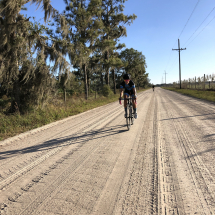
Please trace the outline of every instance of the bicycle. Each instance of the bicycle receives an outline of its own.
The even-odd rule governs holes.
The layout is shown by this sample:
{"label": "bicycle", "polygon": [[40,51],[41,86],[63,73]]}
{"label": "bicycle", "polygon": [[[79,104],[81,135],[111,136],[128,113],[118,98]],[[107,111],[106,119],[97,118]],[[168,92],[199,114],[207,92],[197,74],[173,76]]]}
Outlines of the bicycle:
{"label": "bicycle", "polygon": [[[127,111],[126,122],[128,130],[130,130],[130,126],[134,124],[134,116],[133,109],[132,98],[130,97],[125,99],[127,100]],[[121,105],[121,100],[126,100],[124,99],[119,99]]]}

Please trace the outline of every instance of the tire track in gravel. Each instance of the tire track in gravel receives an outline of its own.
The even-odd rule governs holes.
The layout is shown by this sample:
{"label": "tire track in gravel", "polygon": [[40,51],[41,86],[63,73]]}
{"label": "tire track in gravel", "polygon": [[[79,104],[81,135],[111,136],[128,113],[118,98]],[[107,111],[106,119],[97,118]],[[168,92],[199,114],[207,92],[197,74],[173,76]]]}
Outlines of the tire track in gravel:
{"label": "tire track in gravel", "polygon": [[[57,148],[49,150],[44,153],[38,158],[33,162],[32,161],[29,165],[27,161],[25,164],[27,165],[25,167],[14,173],[11,171],[10,170],[11,175],[10,176],[6,178],[1,181],[0,182],[0,190],[4,187],[12,182],[20,176],[24,174],[26,172],[32,169],[46,159],[58,152],[63,148],[59,146]],[[109,115],[105,117],[104,116],[102,120],[94,124],[94,122],[87,126],[82,130],[82,134],[84,132],[86,132],[91,130],[109,118]],[[73,135],[72,139],[79,134],[80,134],[78,131],[77,133]],[[73,142],[75,142],[74,139]],[[70,143],[71,145],[71,142]],[[20,161],[20,158],[19,159]]]}
{"label": "tire track in gravel", "polygon": [[[59,177],[53,181],[51,185],[49,184],[45,191],[44,191],[28,206],[27,207],[21,214],[31,214],[41,203],[41,201],[43,201],[48,197],[66,180],[69,175],[73,173],[73,171],[77,169],[79,165],[81,165],[92,153],[94,151],[98,148],[100,144],[99,139],[96,146],[88,148],[85,152],[79,155],[76,159],[76,161],[73,161],[73,165],[67,165],[67,167]],[[38,177],[38,181],[36,182],[39,182],[41,178],[50,173],[49,170],[52,169],[52,170],[56,168],[58,164],[62,163],[63,162],[62,158],[60,158],[57,164],[52,165],[50,168],[39,176]],[[14,196],[9,197],[9,201],[12,202],[16,202],[20,196],[24,193],[22,192],[18,192],[13,195]],[[64,158],[69,159],[69,157],[73,155],[74,150],[70,150]],[[28,188],[32,187],[32,182],[28,184],[27,184],[23,190],[28,190]],[[85,141],[81,146],[85,145],[87,141],[90,141],[93,137],[92,135],[90,138],[85,140]],[[110,123],[110,119],[100,130],[101,130]],[[76,151],[81,149],[79,148],[75,150]],[[8,202],[7,205],[9,205]],[[121,114],[116,114],[119,115]]]}
{"label": "tire track in gravel", "polygon": [[[179,119],[188,113],[183,109],[179,108],[176,101],[171,103],[171,98],[169,98],[168,94],[164,96],[167,101],[164,107],[169,117],[173,123],[172,123],[183,154],[186,159],[186,163],[193,182],[195,186],[195,188],[201,207],[200,209],[202,214],[215,214],[214,194],[215,190],[214,189],[214,179],[210,172],[204,164],[200,157],[193,146],[192,142],[189,137],[197,134],[197,136],[200,129],[196,126],[195,126],[190,122],[191,120],[187,120],[186,123]],[[202,113],[200,107],[200,111],[196,108],[198,112]],[[197,121],[199,121],[193,117],[192,120]],[[179,114],[179,117],[174,117]]]}
{"label": "tire track in gravel", "polygon": [[[19,177],[26,173],[26,172],[31,170],[42,162],[58,152],[62,149],[62,144],[61,146],[58,146],[58,147],[48,151],[46,154],[40,157],[36,160],[23,168],[2,181],[0,183],[0,190],[7,185],[11,183]],[[76,142],[76,140],[80,137],[78,136],[82,136],[84,132],[89,132],[99,126],[103,123],[105,122],[105,124],[103,127],[103,128],[110,123],[111,119],[109,115],[105,117],[103,117],[99,119],[101,120],[96,123],[91,123],[89,128],[87,125],[84,130],[81,131],[83,132],[78,132],[72,136],[71,140],[67,140],[66,144],[63,145],[65,147],[68,145],[70,145]],[[113,119],[114,117],[121,114],[120,112],[120,114],[116,112],[116,113],[112,115]],[[89,138],[89,139],[93,137],[93,136]],[[97,132],[99,132],[98,130]]]}
{"label": "tire track in gravel", "polygon": [[[143,123],[139,128],[138,132],[134,141],[131,148],[133,150],[129,151],[129,150],[125,148],[125,150],[121,152],[121,157],[119,157],[120,162],[114,167],[115,171],[110,176],[111,179],[109,183],[107,183],[105,188],[98,201],[97,205],[95,206],[92,214],[94,215],[107,214],[116,214],[120,213],[121,214],[122,213],[116,210],[118,210],[116,204],[117,199],[119,199],[120,192],[123,181],[127,174],[129,166],[133,164],[132,159],[132,154],[137,150],[137,146],[138,144],[141,140],[143,129]],[[149,105],[146,101],[147,106],[148,112],[152,103],[152,99],[150,99]]]}
{"label": "tire track in gravel", "polygon": [[[74,210],[71,212],[70,210],[70,213],[75,214],[90,214],[93,208],[93,204],[95,204],[95,202],[99,195],[97,190],[96,192],[94,188],[91,189],[93,189],[93,193],[97,193],[97,196],[96,196],[94,201],[90,203],[86,200],[86,194],[80,191],[83,195],[79,201],[78,207],[77,205],[75,205],[73,206]],[[102,141],[104,145],[104,143],[108,143],[109,144],[105,144],[105,149],[99,149],[102,150],[102,154],[104,153],[103,157],[104,155],[105,157],[105,153],[107,153],[109,147],[114,147],[114,151],[116,147],[116,146],[111,145],[110,142],[111,141],[108,137],[108,140],[104,140]],[[92,160],[89,165],[92,166],[91,163],[93,163],[93,159],[94,161],[94,165],[96,166],[96,170],[99,170],[99,166],[97,166],[97,162],[98,163],[101,161],[99,160],[95,162],[95,153],[92,157]],[[117,187],[116,182],[114,191],[111,196],[111,203],[114,199],[114,197],[113,193],[117,194]],[[105,183],[107,180],[108,176],[107,174],[105,181],[103,177],[102,180],[104,183],[102,186],[100,183],[100,187],[105,190],[107,189],[103,187]],[[78,175],[83,175],[82,178],[83,181],[84,179],[86,170],[85,172],[84,170]],[[111,173],[112,170],[114,172],[112,169],[114,165],[112,163],[112,167],[110,166],[107,167],[106,166],[105,171],[111,167],[111,171],[108,172]],[[115,155],[115,159],[114,164],[118,161],[116,160],[120,160],[120,157]],[[112,124],[114,124],[116,121],[117,125],[118,119],[116,118]],[[77,189],[77,186],[73,185],[73,190]],[[87,207],[87,211],[83,212],[83,208]],[[117,152],[121,154],[124,152],[120,150]],[[95,181],[96,179],[92,175],[91,173],[89,176],[94,178]],[[80,201],[82,203],[81,210],[80,207]],[[111,210],[110,203],[109,206],[108,210]],[[111,152],[110,156],[112,157],[113,155]],[[88,189],[85,193],[89,193]],[[75,182],[77,183],[81,183],[79,179],[79,182]],[[45,212],[43,211],[40,213],[42,214]],[[106,199],[106,202],[108,202],[108,199]],[[139,104],[140,104],[143,102],[141,101]],[[73,175],[73,179],[74,177],[76,175]],[[100,158],[98,159],[101,159],[101,155]],[[146,99],[147,98],[143,99],[146,100]],[[104,161],[107,162],[107,161],[108,160]],[[88,160],[87,164],[89,162]],[[97,175],[95,174],[93,174],[93,175]],[[90,196],[91,198],[93,197],[91,196]],[[108,213],[107,210],[106,213]],[[100,175],[99,178],[101,177]]]}
{"label": "tire track in gravel", "polygon": [[[0,173],[1,177],[0,184],[0,190],[7,185],[12,182],[21,175],[30,170],[40,163],[41,162],[48,158],[49,156],[53,155],[61,150],[61,147],[58,146],[58,148],[47,150],[46,151],[42,153],[41,151],[37,152],[36,155],[31,156],[31,157],[26,159],[26,158],[20,162],[21,158],[26,156],[22,154],[21,154],[17,157],[12,159],[15,164],[15,166],[16,167],[12,166],[6,171],[8,172],[3,171],[3,168],[1,168],[1,172]],[[101,111],[107,115],[100,117],[99,122],[99,123],[93,122],[87,125],[86,125],[82,128],[82,132],[86,132],[95,128],[98,124],[105,120],[109,118],[110,114],[110,112],[106,111]],[[82,134],[78,131],[68,139],[72,139],[80,133],[80,134]],[[116,109],[110,108],[111,112],[113,111],[115,112],[119,110],[119,107],[116,107]],[[81,124],[85,124],[86,120],[83,122],[78,124],[77,126],[80,126]],[[10,160],[7,159],[7,165],[9,165]],[[53,137],[51,138],[55,137],[60,134],[59,133]],[[16,161],[16,160],[19,160],[18,165]],[[89,120],[95,119],[92,117]],[[102,116],[99,114],[95,116]],[[67,129],[70,130],[71,128]],[[3,166],[3,165],[4,164],[0,165]],[[23,166],[24,163],[24,168]]]}
{"label": "tire track in gravel", "polygon": [[[65,137],[66,132],[69,132],[70,135],[72,129],[73,131],[74,127],[76,130],[82,129],[86,129],[84,128],[89,127],[96,121],[94,120],[99,120],[97,118],[97,116],[102,116],[101,118],[105,117],[103,116],[104,112],[107,116],[110,115],[111,112],[119,111],[120,107],[115,107],[114,110],[112,106],[108,105],[107,106],[111,106],[108,109],[109,110],[105,110],[101,111],[95,115],[91,116],[93,117],[88,118],[85,120],[72,126],[69,126],[69,128],[65,130],[64,128],[63,131],[55,133],[55,135],[50,135],[52,136],[48,139],[46,137],[46,141],[50,140],[49,139],[53,139],[55,137],[59,136],[60,134],[64,134]],[[18,159],[20,160],[20,156],[21,157],[24,155],[21,153],[19,153],[19,157],[14,157],[9,160],[8,158],[7,161],[3,162],[0,162],[0,167],[4,166],[7,162],[8,165],[10,161],[11,162],[13,161],[15,162],[17,166],[17,162],[15,161],[13,160]],[[25,151],[31,149],[30,145]],[[5,175],[0,172],[1,177],[3,178],[5,178],[1,176]],[[91,122],[91,124],[87,124],[86,122]],[[41,142],[37,142],[37,143],[39,146]],[[142,94],[140,94],[140,99],[142,96]],[[19,147],[20,148],[22,144],[20,144]],[[33,158],[29,158],[30,161]],[[81,127],[79,126],[85,126],[83,127],[79,128]],[[67,124],[66,122],[63,124]],[[74,132],[75,134],[78,132]],[[35,150],[37,149],[33,149],[31,150]],[[0,155],[2,154],[0,151]],[[8,172],[12,172],[14,171],[10,171]],[[32,156],[35,157],[35,156],[36,155]],[[93,119],[93,122],[90,121],[92,121]],[[106,107],[105,105],[104,107]],[[94,111],[93,109],[92,111]],[[41,153],[40,151],[39,153]]]}
{"label": "tire track in gravel", "polygon": [[138,142],[137,147],[133,156],[133,161],[130,165],[129,170],[130,174],[127,174],[123,183],[124,184],[121,189],[121,192],[118,198],[119,200],[118,204],[116,205],[114,214],[158,214],[158,172],[157,149],[157,134],[158,130],[157,123],[157,102],[154,94],[152,94],[150,103],[147,110],[145,119],[143,122],[141,132],[141,136]]}
{"label": "tire track in gravel", "polygon": [[[208,120],[209,120],[212,125],[212,120],[208,119],[206,122],[204,121],[203,123],[201,122],[199,123],[199,120],[195,118],[193,118],[192,121],[190,120],[189,120],[185,123],[184,121],[180,121],[181,128],[184,128],[184,133],[186,134],[188,141],[189,144],[187,144],[189,147],[190,151],[189,156],[191,157],[195,157],[198,164],[202,171],[204,176],[205,176],[205,180],[209,186],[214,187],[215,181],[214,177],[209,170],[208,167],[213,166],[214,166],[212,161],[208,164],[207,162],[207,168],[206,166],[199,155],[199,151],[198,153],[197,150],[194,145],[195,143],[191,140],[195,138],[194,137],[198,136],[198,140],[202,141],[201,140],[202,136],[206,136],[209,132],[209,134],[213,134],[214,133],[214,129],[213,128],[208,122]],[[184,115],[184,111],[180,109],[176,106],[174,109],[174,112],[180,113],[180,115]],[[207,125],[203,126],[206,128],[207,126],[207,130],[203,129],[201,125],[200,127],[199,124],[205,124]],[[215,189],[212,190],[211,193],[215,193]],[[207,140],[214,140],[209,137]],[[193,120],[195,122],[193,123],[192,123]],[[214,126],[214,121],[213,124]]]}
{"label": "tire track in gravel", "polygon": [[[93,152],[92,153],[96,151],[97,150],[97,146],[101,145],[98,143],[99,144],[95,147],[94,145],[93,150]],[[80,162],[80,166],[81,165],[85,162],[81,161],[83,162]],[[30,212],[28,211],[23,214],[27,214]],[[57,192],[55,190],[57,189],[53,190],[53,193]],[[31,207],[30,211],[33,210],[35,210],[35,208],[32,209]],[[42,210],[41,214],[45,213],[43,211]],[[65,177],[68,178],[69,178],[69,174],[68,176]],[[88,156],[86,159],[89,158],[89,154]],[[61,184],[60,182],[60,186],[63,186]],[[78,213],[76,210],[77,214],[79,214],[81,213]],[[48,197],[51,195],[46,196]],[[121,115],[121,114],[122,113],[118,114]],[[66,182],[65,180],[64,184]],[[39,205],[36,206],[39,207]],[[83,156],[78,156],[81,157]],[[89,149],[88,152],[89,153]],[[45,199],[44,201],[46,201]],[[60,190],[60,187],[59,188]]]}
{"label": "tire track in gravel", "polygon": [[[73,141],[75,141],[79,138],[78,137],[77,138],[78,134],[82,134],[84,132],[91,132],[89,131],[94,129],[101,124],[101,122],[96,124],[92,123],[90,124],[93,126],[89,127],[88,126],[87,124],[86,128],[87,126],[86,130],[81,132],[82,133],[76,133],[76,138],[73,139]],[[15,193],[13,198],[12,196],[11,199],[17,199],[21,196],[19,194]],[[29,183],[23,190],[28,190],[31,186],[33,184]],[[103,117],[100,117],[100,119],[103,118],[103,121],[107,121],[105,120],[109,119],[111,120],[110,116],[105,117],[107,118]],[[71,145],[71,140],[70,142],[68,142],[70,141],[67,141],[68,145]],[[112,111],[115,110],[115,111],[119,109],[117,107],[116,109],[112,109]],[[41,178],[44,178],[39,176],[38,175],[39,180],[38,178],[39,181]],[[108,125],[108,123],[104,125],[103,128]],[[107,113],[106,115],[107,115],[109,114],[106,111],[103,112]],[[119,114],[116,116],[121,115],[121,113]],[[72,139],[74,136],[73,134]],[[57,149],[53,149],[56,150],[57,152]],[[47,170],[46,174],[48,172]],[[65,175],[64,179],[66,177]],[[115,117],[114,115],[113,117]],[[82,160],[81,162],[83,162]],[[45,173],[44,175],[46,175]],[[24,172],[23,173],[24,175]]]}
{"label": "tire track in gravel", "polygon": [[172,157],[172,153],[168,143],[165,139],[170,139],[167,132],[166,131],[167,127],[163,125],[161,120],[162,116],[161,115],[161,111],[166,110],[163,103],[162,98],[162,94],[161,96],[158,90],[158,98],[159,110],[158,114],[159,116],[159,120],[158,139],[159,137],[158,146],[158,152],[159,174],[159,209],[159,213],[157,214],[163,214],[167,215],[172,214],[185,214],[183,203],[178,181],[176,167],[174,161]]}

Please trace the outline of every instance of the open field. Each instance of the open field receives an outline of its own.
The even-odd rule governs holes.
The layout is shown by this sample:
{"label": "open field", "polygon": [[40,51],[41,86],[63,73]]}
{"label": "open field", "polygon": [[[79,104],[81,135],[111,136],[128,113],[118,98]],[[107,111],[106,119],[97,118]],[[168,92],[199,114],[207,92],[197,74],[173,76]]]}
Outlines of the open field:
{"label": "open field", "polygon": [[154,93],[151,89],[138,94],[138,117],[128,132],[125,124],[124,109],[117,101],[71,117],[64,121],[51,127],[10,143],[4,141],[0,142],[0,214],[9,215],[17,214],[58,215],[75,214],[79,215],[96,214],[116,215],[121,214],[129,215],[136,214],[181,214],[215,214],[215,168],[214,164],[215,154],[214,140],[215,130],[215,105],[204,101],[159,88],[156,88]]}

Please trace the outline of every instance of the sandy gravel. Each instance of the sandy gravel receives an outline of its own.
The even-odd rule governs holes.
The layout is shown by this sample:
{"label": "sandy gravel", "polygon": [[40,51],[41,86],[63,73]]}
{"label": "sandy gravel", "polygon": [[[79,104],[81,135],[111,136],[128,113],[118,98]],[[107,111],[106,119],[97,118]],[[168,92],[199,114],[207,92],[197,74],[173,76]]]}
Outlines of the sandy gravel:
{"label": "sandy gravel", "polygon": [[215,122],[215,105],[210,103],[158,88],[156,88],[154,93],[151,89],[138,94],[138,118],[134,123],[129,132],[125,124],[124,108],[116,102],[69,118],[37,132],[30,132],[22,138],[16,138],[12,141],[0,142],[0,214],[15,215],[13,214],[68,215],[74,214],[81,215],[89,214],[98,215],[122,214],[127,215],[156,214],[215,214]]}

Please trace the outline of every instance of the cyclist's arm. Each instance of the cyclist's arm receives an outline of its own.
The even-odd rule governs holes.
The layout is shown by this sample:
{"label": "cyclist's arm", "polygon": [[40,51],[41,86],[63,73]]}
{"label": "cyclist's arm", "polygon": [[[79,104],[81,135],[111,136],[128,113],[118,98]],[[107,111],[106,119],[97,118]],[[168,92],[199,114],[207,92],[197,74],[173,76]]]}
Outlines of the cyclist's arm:
{"label": "cyclist's arm", "polygon": [[136,88],[134,88],[136,87],[132,88],[134,96],[136,96]]}
{"label": "cyclist's arm", "polygon": [[124,97],[123,96],[123,88],[121,88],[120,91],[120,98]]}
{"label": "cyclist's arm", "polygon": [[123,93],[124,83],[123,81],[120,85],[120,98],[124,97],[123,96]]}

